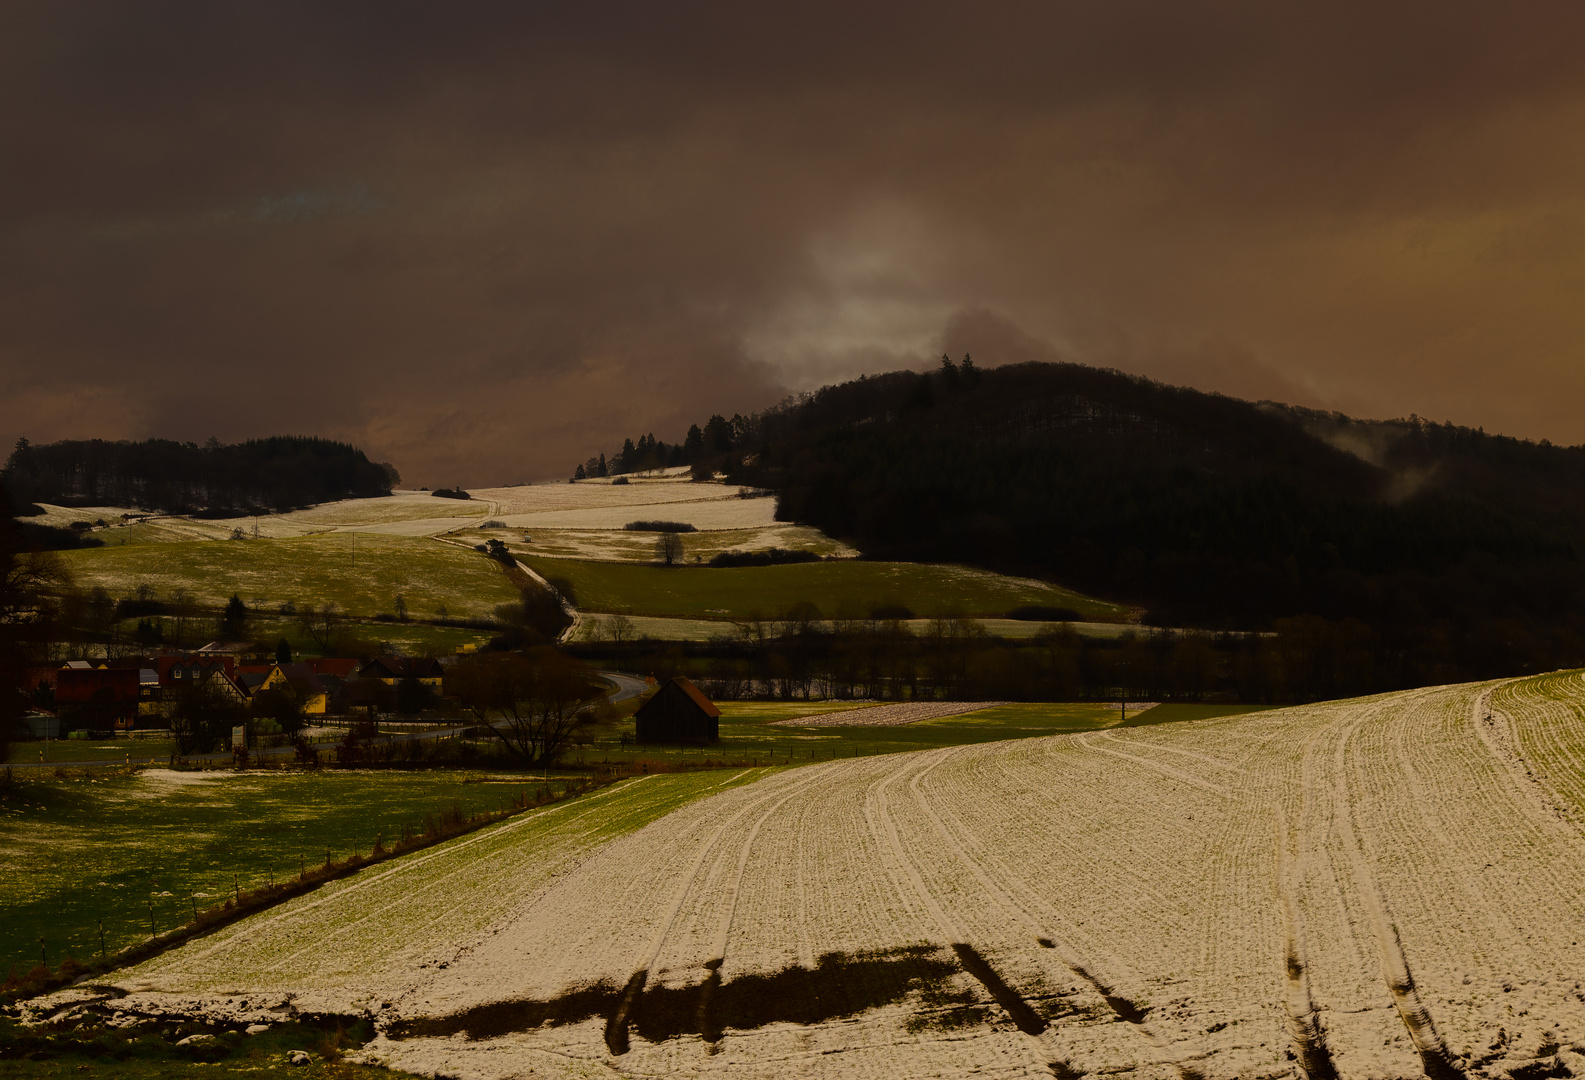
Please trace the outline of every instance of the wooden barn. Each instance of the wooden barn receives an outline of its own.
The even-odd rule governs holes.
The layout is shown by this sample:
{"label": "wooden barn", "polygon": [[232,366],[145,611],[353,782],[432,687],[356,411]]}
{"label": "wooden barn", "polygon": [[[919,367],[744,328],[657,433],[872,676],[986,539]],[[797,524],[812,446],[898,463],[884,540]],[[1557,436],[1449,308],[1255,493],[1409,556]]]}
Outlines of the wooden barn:
{"label": "wooden barn", "polygon": [[638,743],[695,744],[719,742],[719,709],[685,677],[675,677],[664,684],[635,712],[636,738]]}

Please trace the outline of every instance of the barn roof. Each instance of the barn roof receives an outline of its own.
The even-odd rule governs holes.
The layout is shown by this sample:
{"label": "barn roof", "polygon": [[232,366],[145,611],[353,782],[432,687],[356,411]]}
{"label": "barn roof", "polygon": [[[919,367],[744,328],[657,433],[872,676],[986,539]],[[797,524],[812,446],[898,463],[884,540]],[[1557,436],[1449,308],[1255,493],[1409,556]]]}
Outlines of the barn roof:
{"label": "barn roof", "polygon": [[676,685],[686,694],[710,717],[717,718],[721,715],[720,711],[687,677],[677,676],[670,681]]}

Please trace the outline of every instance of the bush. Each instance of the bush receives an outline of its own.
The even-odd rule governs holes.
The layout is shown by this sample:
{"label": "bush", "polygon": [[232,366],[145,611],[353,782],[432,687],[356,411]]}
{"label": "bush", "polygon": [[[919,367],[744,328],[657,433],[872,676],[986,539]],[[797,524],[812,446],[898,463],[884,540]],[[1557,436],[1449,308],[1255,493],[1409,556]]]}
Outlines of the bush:
{"label": "bush", "polygon": [[812,552],[795,550],[787,550],[773,547],[765,550],[748,552],[734,551],[722,552],[711,558],[709,565],[715,567],[765,566],[820,561],[820,556]]}
{"label": "bush", "polygon": [[623,528],[628,531],[689,533],[697,531],[696,527],[692,524],[680,522],[654,520],[656,521],[636,521],[627,523]]}
{"label": "bush", "polygon": [[571,581],[564,577],[551,577],[546,579],[551,588],[561,595],[568,603],[574,607],[578,606],[577,594]]}
{"label": "bush", "polygon": [[1008,612],[1007,617],[1023,621],[1056,622],[1079,621],[1083,618],[1079,612],[1070,608],[1040,605],[1023,605]]}
{"label": "bush", "polygon": [[471,495],[463,489],[448,489],[442,488],[431,492],[432,496],[452,499],[467,500],[471,499]]}

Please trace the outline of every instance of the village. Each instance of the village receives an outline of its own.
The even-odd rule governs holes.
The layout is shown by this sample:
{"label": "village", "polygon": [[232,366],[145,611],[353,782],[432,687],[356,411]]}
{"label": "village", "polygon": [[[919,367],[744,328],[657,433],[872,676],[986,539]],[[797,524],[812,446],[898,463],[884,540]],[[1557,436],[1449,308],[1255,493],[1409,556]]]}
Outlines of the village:
{"label": "village", "polygon": [[[52,741],[98,743],[106,760],[117,760],[122,752],[147,757],[149,747],[169,744],[171,759],[231,754],[233,766],[275,751],[299,750],[297,764],[319,764],[311,741],[397,734],[409,738],[450,734],[463,724],[474,736],[524,725],[506,715],[491,724],[488,709],[498,701],[472,690],[479,679],[454,678],[448,693],[447,673],[459,663],[490,663],[469,651],[453,657],[321,657],[293,661],[289,644],[214,641],[192,651],[172,650],[149,656],[73,661],[25,669],[21,689],[33,705],[23,718],[40,763],[62,758],[49,750]],[[574,695],[573,707],[603,699],[636,701],[630,732],[619,741],[639,745],[708,746],[720,742],[719,709],[685,676],[664,681],[610,672],[609,687],[585,685],[586,695]],[[541,753],[536,764],[552,765],[567,741]],[[352,764],[358,755],[341,753],[331,763]]]}
{"label": "village", "polygon": [[172,735],[171,720],[185,701],[200,695],[228,715],[244,714],[249,747],[275,736],[289,740],[305,727],[323,718],[383,712],[415,715],[438,702],[444,674],[441,662],[431,657],[316,658],[293,662],[289,649],[255,643],[212,642],[194,651],[96,661],[74,660],[59,666],[27,668],[23,686],[35,705],[24,718],[34,739],[160,738]]}

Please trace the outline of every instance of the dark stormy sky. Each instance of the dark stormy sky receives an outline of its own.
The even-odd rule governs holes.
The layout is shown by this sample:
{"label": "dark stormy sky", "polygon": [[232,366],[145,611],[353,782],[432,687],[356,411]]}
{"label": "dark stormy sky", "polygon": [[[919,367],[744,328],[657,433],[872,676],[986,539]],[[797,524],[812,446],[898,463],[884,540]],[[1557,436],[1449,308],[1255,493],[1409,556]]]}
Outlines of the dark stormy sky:
{"label": "dark stormy sky", "polygon": [[286,431],[343,437],[398,465],[410,484],[482,484],[563,476],[575,461],[646,430],[672,441],[695,419],[763,407],[788,392],[868,371],[923,366],[944,349],[988,363],[1060,356],[1216,390],[1380,416],[1418,414],[1571,445],[1585,438],[1585,4],[1169,2],[1041,3],[347,3],[10,0],[0,7],[0,437],[239,438]]}

